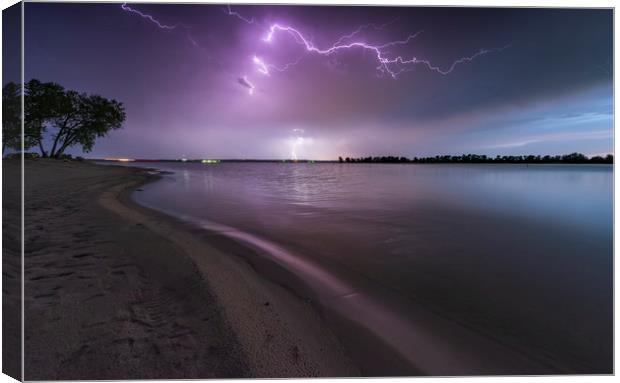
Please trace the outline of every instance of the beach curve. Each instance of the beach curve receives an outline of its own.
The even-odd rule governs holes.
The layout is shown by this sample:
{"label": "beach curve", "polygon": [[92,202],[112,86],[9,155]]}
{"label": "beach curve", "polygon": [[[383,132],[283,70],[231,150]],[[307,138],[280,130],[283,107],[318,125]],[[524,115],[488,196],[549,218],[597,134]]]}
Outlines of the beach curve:
{"label": "beach curve", "polygon": [[243,259],[222,252],[173,218],[141,206],[131,199],[131,193],[142,184],[155,181],[158,177],[143,171],[143,179],[122,184],[108,190],[101,195],[98,202],[107,209],[136,224],[142,225],[180,247],[192,260],[216,297],[227,319],[237,336],[249,364],[252,377],[267,378],[302,377],[329,377],[358,376],[360,372],[331,331],[323,322],[312,306],[287,289],[262,277]]}

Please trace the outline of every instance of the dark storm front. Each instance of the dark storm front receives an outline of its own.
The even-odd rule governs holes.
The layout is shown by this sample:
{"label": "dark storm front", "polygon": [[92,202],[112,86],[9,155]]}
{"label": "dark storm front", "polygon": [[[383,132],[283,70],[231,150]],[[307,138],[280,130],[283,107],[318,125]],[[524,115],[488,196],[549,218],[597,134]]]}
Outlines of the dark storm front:
{"label": "dark storm front", "polygon": [[[171,214],[259,250],[264,258],[272,260],[310,287],[306,293],[322,308],[356,360],[378,362],[365,370],[365,374],[394,375],[401,371],[438,375],[488,374],[611,373],[612,366],[612,165],[428,165],[223,163],[215,165],[168,163],[156,167],[174,172],[133,195],[139,203]],[[400,357],[402,363],[381,363],[380,350],[384,347]]]}

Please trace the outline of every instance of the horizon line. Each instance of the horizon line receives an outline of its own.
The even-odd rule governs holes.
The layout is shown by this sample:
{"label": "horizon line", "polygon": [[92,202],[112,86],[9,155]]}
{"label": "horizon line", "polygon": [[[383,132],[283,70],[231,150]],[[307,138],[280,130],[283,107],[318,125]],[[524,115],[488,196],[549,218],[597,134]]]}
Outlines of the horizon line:
{"label": "horizon line", "polygon": [[[410,157],[399,155],[342,156],[332,159],[320,159],[304,158],[300,159],[282,158],[228,158],[208,157],[188,158],[184,157],[170,158],[165,158],[148,157],[144,158],[134,157],[115,156],[105,157],[82,157],[87,160],[98,161],[129,161],[133,162],[146,161],[154,161],[197,162],[209,160],[225,161],[286,162],[338,162],[342,159],[348,158],[352,160],[372,158],[370,159],[381,158],[404,158],[410,161],[416,159],[430,159],[446,157],[453,157],[474,156],[483,157],[489,160],[493,160],[499,157],[527,157],[531,156],[538,157],[560,157],[575,154],[579,154],[591,159],[595,157],[615,156],[613,152],[590,154],[584,154],[580,152],[570,152],[572,153],[554,154],[504,154],[490,155],[470,153],[462,154],[441,154],[425,156],[416,156]],[[81,157],[78,154],[73,157]]]}

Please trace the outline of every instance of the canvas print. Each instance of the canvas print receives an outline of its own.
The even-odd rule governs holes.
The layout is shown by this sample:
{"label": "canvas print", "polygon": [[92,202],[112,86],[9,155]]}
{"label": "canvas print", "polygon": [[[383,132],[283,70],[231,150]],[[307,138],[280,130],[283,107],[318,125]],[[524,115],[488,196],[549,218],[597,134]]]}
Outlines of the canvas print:
{"label": "canvas print", "polygon": [[57,380],[472,376],[613,374],[613,58],[613,8],[458,7],[353,5],[102,2],[25,2],[3,9],[2,145],[3,149],[3,372],[19,380]]}

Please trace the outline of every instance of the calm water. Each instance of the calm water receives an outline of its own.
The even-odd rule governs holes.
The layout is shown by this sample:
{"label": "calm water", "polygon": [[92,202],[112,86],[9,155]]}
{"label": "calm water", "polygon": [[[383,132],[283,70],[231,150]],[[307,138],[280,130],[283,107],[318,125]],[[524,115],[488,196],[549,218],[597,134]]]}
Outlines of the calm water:
{"label": "calm water", "polygon": [[[422,321],[441,323],[426,316],[425,312],[549,366],[577,372],[610,372],[612,360],[613,167],[605,165],[440,165],[225,163],[216,165],[163,163],[154,166],[173,173],[133,194],[140,203],[215,230],[260,249],[307,282],[323,304],[346,316],[346,312],[363,326],[402,353],[415,353],[413,343],[443,344],[438,361],[429,359],[427,372],[452,373],[441,368],[450,357],[448,352],[459,348],[445,331]],[[413,359],[421,363],[427,353],[417,352]],[[434,331],[439,333],[421,341],[420,334]]]}

